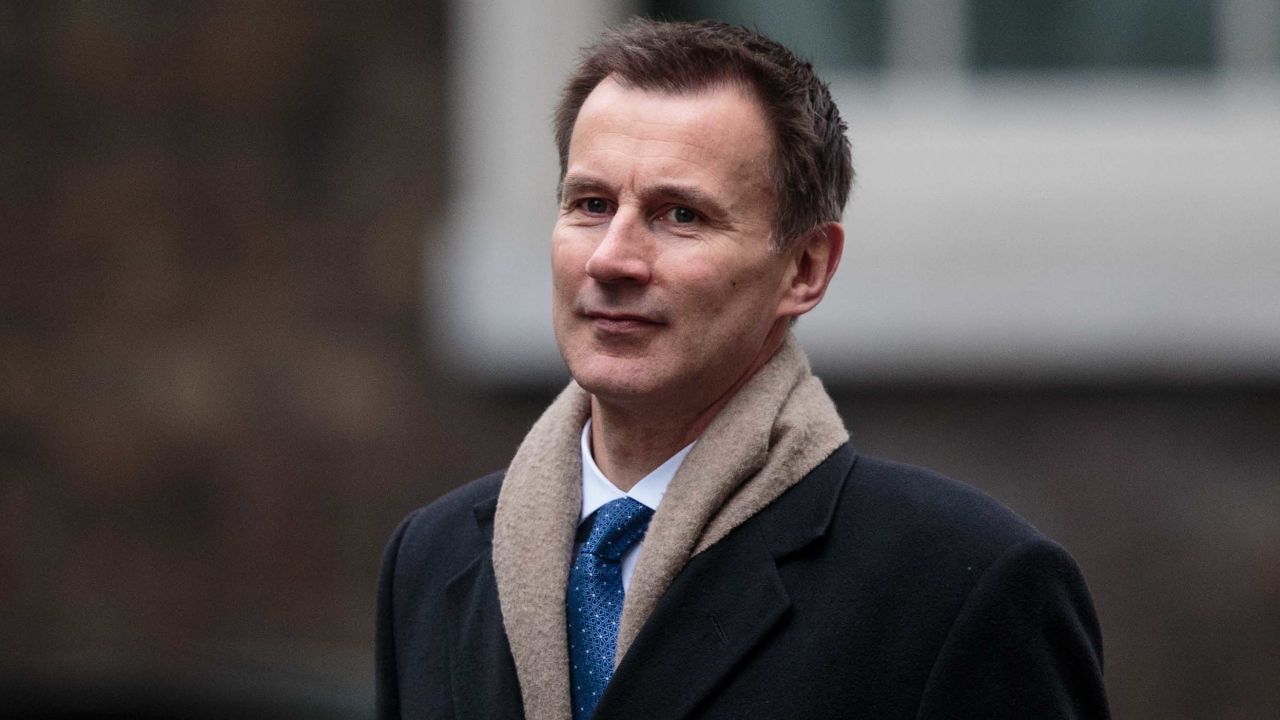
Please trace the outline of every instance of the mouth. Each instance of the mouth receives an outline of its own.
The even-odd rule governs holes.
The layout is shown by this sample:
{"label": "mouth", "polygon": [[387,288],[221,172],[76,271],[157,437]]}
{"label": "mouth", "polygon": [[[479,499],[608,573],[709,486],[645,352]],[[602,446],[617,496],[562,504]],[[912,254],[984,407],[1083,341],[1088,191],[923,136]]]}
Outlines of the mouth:
{"label": "mouth", "polygon": [[611,334],[621,334],[639,332],[661,326],[666,323],[655,317],[643,314],[603,311],[588,311],[583,313],[596,331]]}

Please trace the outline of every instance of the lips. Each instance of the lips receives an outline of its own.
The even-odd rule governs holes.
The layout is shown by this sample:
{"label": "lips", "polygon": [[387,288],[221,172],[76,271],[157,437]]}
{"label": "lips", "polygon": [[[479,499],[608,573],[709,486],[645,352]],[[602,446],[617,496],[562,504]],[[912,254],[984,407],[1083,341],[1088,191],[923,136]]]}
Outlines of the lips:
{"label": "lips", "polygon": [[644,315],[627,313],[603,312],[595,312],[589,311],[584,314],[589,318],[595,320],[603,320],[613,322],[633,322],[659,324],[657,320]]}
{"label": "lips", "polygon": [[597,331],[601,331],[609,333],[622,333],[635,332],[653,328],[665,324],[662,320],[654,316],[645,314],[607,311],[595,311],[587,310],[583,314]]}

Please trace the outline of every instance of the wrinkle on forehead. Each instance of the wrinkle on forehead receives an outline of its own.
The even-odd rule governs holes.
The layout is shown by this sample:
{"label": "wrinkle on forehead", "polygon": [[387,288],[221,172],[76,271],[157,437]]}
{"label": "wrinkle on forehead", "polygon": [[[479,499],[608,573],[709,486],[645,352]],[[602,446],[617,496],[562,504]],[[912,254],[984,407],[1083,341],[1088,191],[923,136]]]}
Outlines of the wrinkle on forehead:
{"label": "wrinkle on forehead", "polygon": [[771,134],[762,108],[752,94],[734,84],[717,84],[698,91],[680,93],[632,88],[607,78],[592,93],[581,108],[570,145],[569,174],[583,173],[598,176],[617,160],[617,168],[628,165],[626,174],[633,183],[635,172],[676,182],[687,181],[689,168],[718,185],[717,191],[741,199],[758,191],[773,200]]}

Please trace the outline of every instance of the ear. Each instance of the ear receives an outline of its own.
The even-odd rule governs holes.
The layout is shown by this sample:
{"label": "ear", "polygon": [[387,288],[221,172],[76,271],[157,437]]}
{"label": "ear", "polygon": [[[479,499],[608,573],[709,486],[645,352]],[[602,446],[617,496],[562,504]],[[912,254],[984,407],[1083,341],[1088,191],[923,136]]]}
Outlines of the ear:
{"label": "ear", "polygon": [[842,257],[844,233],[841,223],[827,221],[809,232],[791,249],[787,251],[788,265],[784,279],[783,295],[778,310],[778,317],[797,317],[813,309],[821,301]]}

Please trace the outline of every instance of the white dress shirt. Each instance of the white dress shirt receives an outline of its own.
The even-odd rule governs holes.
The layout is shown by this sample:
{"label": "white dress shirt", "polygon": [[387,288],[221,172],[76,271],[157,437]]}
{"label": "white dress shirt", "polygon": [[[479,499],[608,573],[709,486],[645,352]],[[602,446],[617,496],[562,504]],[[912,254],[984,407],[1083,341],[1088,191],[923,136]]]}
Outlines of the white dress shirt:
{"label": "white dress shirt", "polygon": [[[582,502],[579,526],[593,513],[608,502],[625,497],[630,497],[656,512],[671,480],[696,441],[686,446],[635,484],[629,492],[623,492],[605,477],[594,461],[591,449],[591,421],[589,417],[581,434]],[[643,539],[626,551],[621,559],[621,569],[624,592],[629,588],[629,584]],[[580,549],[580,543],[575,549],[575,555]]]}

